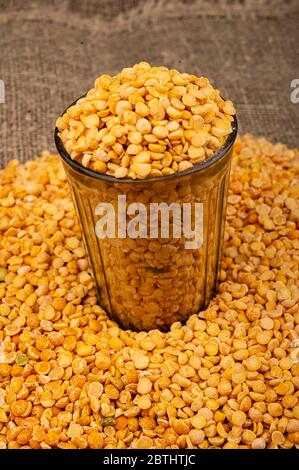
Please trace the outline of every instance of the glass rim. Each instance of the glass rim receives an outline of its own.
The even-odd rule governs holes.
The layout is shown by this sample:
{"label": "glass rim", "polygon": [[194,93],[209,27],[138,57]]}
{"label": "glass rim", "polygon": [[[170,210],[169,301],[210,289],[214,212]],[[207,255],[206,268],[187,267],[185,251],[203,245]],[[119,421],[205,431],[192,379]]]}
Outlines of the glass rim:
{"label": "glass rim", "polygon": [[[75,170],[94,179],[111,183],[126,184],[139,184],[156,183],[160,181],[170,181],[199,172],[213,166],[216,163],[222,159],[231,149],[236,139],[238,128],[238,122],[235,114],[232,123],[232,131],[228,136],[224,144],[210,157],[208,159],[185,170],[176,172],[172,174],[141,179],[123,178],[117,178],[111,175],[97,172],[89,168],[85,167],[75,160],[71,158],[58,134],[59,132],[57,126],[55,126],[54,137],[56,147],[60,155],[64,161],[66,163]],[[69,108],[75,104],[82,96],[68,106],[60,116],[62,117]]]}

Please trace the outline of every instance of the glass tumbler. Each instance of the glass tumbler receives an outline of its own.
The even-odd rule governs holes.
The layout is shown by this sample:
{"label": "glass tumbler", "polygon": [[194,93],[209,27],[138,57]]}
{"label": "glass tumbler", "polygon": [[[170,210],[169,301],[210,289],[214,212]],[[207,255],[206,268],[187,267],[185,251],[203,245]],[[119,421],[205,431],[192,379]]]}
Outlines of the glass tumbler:
{"label": "glass tumbler", "polygon": [[232,122],[233,130],[223,147],[207,160],[187,170],[169,175],[141,180],[120,179],[88,169],[71,159],[55,129],[55,140],[58,151],[62,158],[70,189],[76,209],[95,282],[100,305],[106,310],[110,317],[123,327],[137,330],[168,329],[174,321],[184,322],[191,315],[204,309],[216,292],[223,241],[228,184],[232,151],[237,132],[237,118]]}

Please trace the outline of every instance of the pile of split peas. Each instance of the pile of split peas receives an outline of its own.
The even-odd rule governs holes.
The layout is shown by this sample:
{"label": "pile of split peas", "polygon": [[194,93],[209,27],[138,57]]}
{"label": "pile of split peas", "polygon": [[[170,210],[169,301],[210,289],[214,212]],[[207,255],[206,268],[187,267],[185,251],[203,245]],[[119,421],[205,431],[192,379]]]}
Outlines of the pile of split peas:
{"label": "pile of split peas", "polygon": [[207,78],[180,72],[163,67],[153,67],[146,62],[140,62],[132,67],[124,69],[115,76],[103,75],[97,78],[93,88],[66,111],[57,121],[59,135],[69,155],[84,166],[98,172],[121,178],[143,179],[149,177],[165,176],[189,169],[213,156],[223,145],[232,131],[235,110],[232,101],[222,99],[219,91],[212,86]]}
{"label": "pile of split peas", "polygon": [[229,192],[225,242],[218,295],[205,311],[190,317],[185,326],[176,321],[166,334],[157,330],[136,332],[120,329],[97,304],[96,293],[83,247],[81,234],[59,157],[45,153],[43,157],[22,165],[14,160],[0,174],[0,329],[1,351],[0,376],[0,448],[254,448],[289,448],[299,445],[299,344],[299,151],[248,136],[238,140],[235,146]]}

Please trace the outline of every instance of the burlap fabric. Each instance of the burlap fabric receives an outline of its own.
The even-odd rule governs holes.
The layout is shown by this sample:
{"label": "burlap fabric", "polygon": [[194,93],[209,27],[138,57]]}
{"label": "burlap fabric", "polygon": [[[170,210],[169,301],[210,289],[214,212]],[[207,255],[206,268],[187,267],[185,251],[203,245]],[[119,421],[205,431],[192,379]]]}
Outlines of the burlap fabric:
{"label": "burlap fabric", "polygon": [[144,59],[154,64],[162,64],[182,70],[206,75],[223,91],[223,95],[232,99],[237,105],[241,131],[266,136],[274,141],[282,141],[293,146],[299,145],[298,135],[299,104],[293,104],[290,99],[290,82],[295,78],[299,78],[299,4],[298,0],[216,0],[212,1],[196,0],[50,0],[2,0],[0,4],[0,77],[5,83],[5,103],[0,104],[0,168],[13,158],[23,161],[32,158],[43,149],[54,150],[53,133],[55,119],[66,106],[92,86],[95,77],[102,73],[113,73],[124,67]]}

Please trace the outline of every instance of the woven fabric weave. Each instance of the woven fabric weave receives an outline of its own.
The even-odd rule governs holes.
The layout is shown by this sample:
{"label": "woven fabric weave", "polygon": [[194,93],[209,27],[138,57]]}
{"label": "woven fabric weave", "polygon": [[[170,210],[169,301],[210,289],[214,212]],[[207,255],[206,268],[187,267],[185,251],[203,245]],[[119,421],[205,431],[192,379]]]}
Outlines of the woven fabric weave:
{"label": "woven fabric weave", "polygon": [[145,59],[155,65],[163,65],[185,71],[208,76],[214,84],[221,89],[223,95],[233,100],[237,108],[241,131],[265,136],[276,142],[281,141],[291,146],[298,146],[298,129],[299,105],[291,102],[291,80],[299,78],[298,57],[299,35],[299,0],[213,0],[125,0],[121,1],[109,0],[27,0],[2,0],[0,4],[0,47],[2,58],[0,64],[0,78],[5,83],[5,103],[0,104],[0,167],[4,166],[10,159],[29,160],[44,149],[54,150],[53,133],[56,118],[68,105],[92,86],[95,78],[101,73],[116,73],[121,68]]}

